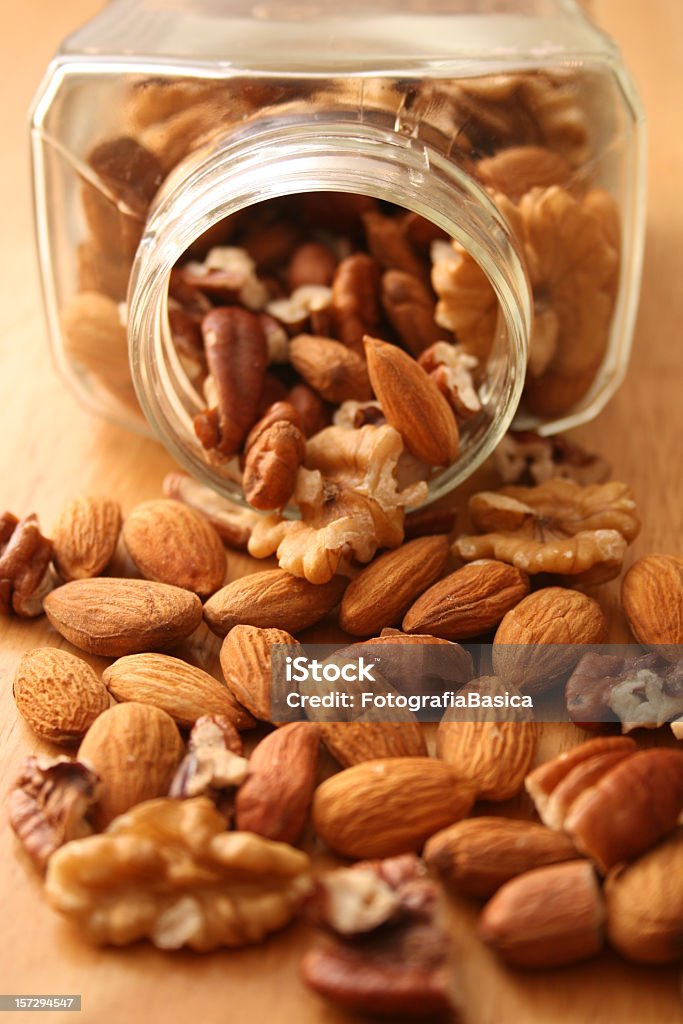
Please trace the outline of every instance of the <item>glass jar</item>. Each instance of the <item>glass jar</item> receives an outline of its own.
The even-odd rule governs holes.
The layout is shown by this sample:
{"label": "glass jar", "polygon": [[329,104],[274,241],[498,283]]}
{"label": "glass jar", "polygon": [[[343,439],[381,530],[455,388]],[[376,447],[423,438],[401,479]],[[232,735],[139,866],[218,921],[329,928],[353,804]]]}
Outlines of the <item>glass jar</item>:
{"label": "glass jar", "polygon": [[[91,410],[156,434],[183,467],[221,493],[239,499],[243,453],[207,439],[207,405],[216,434],[247,378],[221,392],[202,349],[199,323],[211,306],[245,307],[269,337],[262,399],[241,437],[274,399],[288,400],[298,379],[288,358],[292,336],[339,339],[358,355],[363,331],[411,351],[451,406],[459,431],[459,451],[448,465],[402,467],[406,481],[427,480],[429,501],[457,485],[490,454],[510,425],[549,434],[592,419],[614,392],[626,370],[636,309],[643,243],[645,198],[643,118],[639,102],[616,48],[570,0],[230,0],[116,0],[65,42],[50,67],[35,104],[32,125],[36,215],[46,304],[53,348],[63,374]],[[326,416],[347,429],[397,421],[362,394],[352,407],[321,386]],[[305,243],[327,251],[331,268],[292,279],[292,259]],[[366,272],[355,277],[356,297],[341,294],[340,267],[361,252]],[[371,282],[375,292],[372,316],[359,307]],[[349,301],[360,321],[346,335]],[[305,372],[296,365],[305,385],[318,380]],[[305,295],[289,295],[302,279]]]}

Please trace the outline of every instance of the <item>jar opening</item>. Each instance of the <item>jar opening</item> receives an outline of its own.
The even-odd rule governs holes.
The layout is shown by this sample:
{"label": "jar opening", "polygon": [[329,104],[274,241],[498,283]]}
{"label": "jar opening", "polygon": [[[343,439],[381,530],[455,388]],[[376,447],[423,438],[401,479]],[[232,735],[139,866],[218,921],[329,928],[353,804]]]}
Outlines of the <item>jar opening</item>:
{"label": "jar opening", "polygon": [[[400,347],[417,359],[448,400],[459,427],[461,447],[453,464],[427,471],[430,502],[462,482],[495,448],[514,416],[522,389],[531,314],[527,279],[507,226],[484,191],[460,168],[420,141],[370,126],[334,120],[324,126],[286,122],[239,139],[228,137],[175,173],[158,198],[137,256],[131,282],[129,332],[133,373],[142,408],[154,429],[182,466],[230,498],[242,500],[239,452],[217,450],[194,426],[203,409],[220,405],[202,346],[201,319],[212,308],[243,308],[259,318],[266,335],[267,366],[259,415],[275,400],[286,401],[293,388],[312,384],[287,355],[294,338],[313,336],[342,343],[361,354],[363,332]],[[476,312],[489,343],[478,354],[461,343],[448,317],[467,318],[467,310],[449,310],[448,278],[469,272],[489,303]],[[368,289],[367,266],[376,267],[376,310],[354,336],[341,317],[337,269],[358,255],[366,258],[366,275],[356,279],[355,307]],[[383,418],[374,397],[363,388],[336,388],[327,384],[314,388],[328,420],[351,429]],[[314,246],[316,257],[306,270],[306,246]]]}

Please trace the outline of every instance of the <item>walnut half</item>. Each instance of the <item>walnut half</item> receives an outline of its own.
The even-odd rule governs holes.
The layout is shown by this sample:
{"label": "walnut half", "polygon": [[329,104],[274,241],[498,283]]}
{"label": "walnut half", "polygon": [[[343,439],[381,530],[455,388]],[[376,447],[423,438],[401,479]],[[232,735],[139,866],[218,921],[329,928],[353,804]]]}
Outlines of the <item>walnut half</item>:
{"label": "walnut half", "polygon": [[269,933],[285,926],[294,916],[312,888],[309,856],[283,843],[270,841],[249,832],[226,832],[226,821],[207,797],[178,801],[163,798],[143,803],[113,821],[105,833],[68,843],[50,858],[45,891],[51,905],[81,926],[93,942],[123,946],[145,937],[162,950],[187,948],[200,952],[257,942]]}

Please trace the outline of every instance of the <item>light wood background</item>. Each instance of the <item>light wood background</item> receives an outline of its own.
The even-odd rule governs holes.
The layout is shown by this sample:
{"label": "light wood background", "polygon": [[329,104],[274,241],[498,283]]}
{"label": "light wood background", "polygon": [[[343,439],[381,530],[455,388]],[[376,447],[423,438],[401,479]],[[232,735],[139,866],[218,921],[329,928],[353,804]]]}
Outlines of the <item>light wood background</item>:
{"label": "light wood background", "polygon": [[[125,508],[157,494],[171,460],[155,445],[86,415],[66,391],[50,363],[41,311],[31,224],[26,109],[58,40],[100,8],[96,0],[24,0],[10,13],[6,7],[0,41],[3,100],[0,108],[2,235],[0,250],[0,460],[1,504],[22,515],[36,510],[48,531],[62,504],[76,493],[104,493],[119,499]],[[48,909],[41,898],[39,881],[18,852],[4,812],[5,794],[24,756],[39,746],[15,711],[10,686],[17,661],[24,649],[56,640],[44,622],[0,621],[0,733],[1,737],[0,884],[0,994],[82,993],[81,1020],[89,1022],[181,1022],[192,1019],[212,1024],[235,1019],[273,1024],[348,1024],[353,1018],[324,1004],[305,990],[297,978],[296,961],[306,938],[299,928],[256,949],[203,956],[163,954],[144,945],[121,951],[91,949]],[[626,384],[599,419],[577,435],[611,459],[616,477],[630,482],[638,498],[644,527],[628,558],[650,551],[683,553],[683,119],[683,4],[678,0],[597,0],[591,5],[598,22],[618,40],[640,88],[650,121],[650,194],[645,271],[634,355]],[[475,911],[464,905],[455,909],[454,928],[467,1024],[672,1024],[683,1021],[680,972],[676,969],[647,969],[627,966],[611,953],[580,967],[537,975],[505,971],[471,937]],[[616,601],[617,587],[609,585],[601,596],[611,618],[614,641],[627,635]],[[542,745],[545,755],[579,739],[572,727],[547,729]],[[73,1020],[73,1016],[55,1012],[50,1020]],[[235,559],[234,573],[246,567]]]}

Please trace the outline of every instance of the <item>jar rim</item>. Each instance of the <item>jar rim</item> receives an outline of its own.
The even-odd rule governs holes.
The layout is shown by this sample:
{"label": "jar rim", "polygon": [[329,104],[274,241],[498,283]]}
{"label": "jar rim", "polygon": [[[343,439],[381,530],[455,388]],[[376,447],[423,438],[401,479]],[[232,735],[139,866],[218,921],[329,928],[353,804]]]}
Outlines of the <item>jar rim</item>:
{"label": "jar rim", "polygon": [[134,261],[129,288],[128,338],[132,377],[142,410],[154,433],[181,466],[223,495],[244,504],[241,489],[208,461],[193,432],[191,411],[197,397],[170,342],[167,327],[168,285],[172,268],[197,238],[228,215],[266,200],[308,192],[349,192],[385,200],[427,218],[462,245],[476,261],[494,288],[501,316],[490,362],[494,381],[495,413],[454,463],[431,481],[426,505],[457,487],[491,454],[511,424],[521,398],[532,319],[532,298],[524,263],[506,221],[484,189],[454,161],[424,141],[380,125],[350,120],[347,112],[339,111],[313,117],[280,116],[220,138],[192,155],[172,172],[156,199]]}

